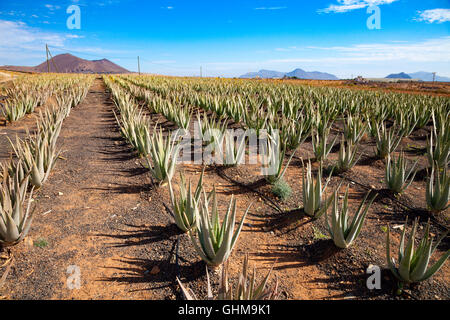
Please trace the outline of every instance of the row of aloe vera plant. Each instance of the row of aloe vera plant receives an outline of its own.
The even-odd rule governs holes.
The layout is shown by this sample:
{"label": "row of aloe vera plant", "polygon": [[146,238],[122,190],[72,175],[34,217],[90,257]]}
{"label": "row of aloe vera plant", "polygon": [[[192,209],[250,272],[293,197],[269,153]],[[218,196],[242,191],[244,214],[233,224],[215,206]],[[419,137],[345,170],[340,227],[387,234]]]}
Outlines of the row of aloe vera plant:
{"label": "row of aloe vera plant", "polygon": [[[448,105],[437,99],[435,108],[422,108],[416,103],[412,109],[402,108],[397,109],[382,107],[369,112],[370,108],[365,109],[362,117],[357,114],[355,104],[351,106],[350,111],[344,121],[344,132],[342,136],[338,162],[335,169],[340,172],[351,169],[358,160],[356,152],[357,145],[367,130],[375,139],[377,156],[382,159],[387,158],[386,175],[386,182],[389,188],[396,192],[401,192],[410,184],[414,177],[414,168],[407,170],[403,154],[396,159],[392,155],[403,137],[409,135],[417,128],[423,128],[433,116],[434,131],[428,145],[428,157],[432,166],[432,173],[428,180],[427,201],[429,208],[434,211],[441,211],[446,208],[448,200],[448,177],[446,173],[448,162],[448,122],[444,116],[448,116]],[[286,143],[281,152],[269,152],[278,146],[268,145],[269,158],[281,153],[278,173],[267,177],[269,181],[275,182],[282,178],[287,166],[283,169],[282,164],[288,144],[296,147],[312,135],[313,150],[318,160],[323,161],[327,157],[338,137],[328,144],[328,138],[331,127],[338,114],[336,103],[321,113],[320,108],[302,115],[300,130],[294,130],[295,126],[283,125],[290,122],[280,118],[281,125],[276,123],[272,113],[267,116],[262,115],[260,111],[273,105],[269,98],[255,108],[249,108],[256,111],[250,114],[242,110],[244,106],[240,97],[224,102],[219,100],[224,96],[212,96],[209,92],[217,92],[207,83],[197,83],[193,90],[173,95],[170,82],[177,82],[178,80],[154,78],[144,82],[139,78],[127,77],[129,82],[151,90],[151,94],[133,87],[137,91],[146,99],[155,94],[159,95],[159,100],[173,98],[183,105],[198,105],[207,110],[212,110],[217,116],[238,120],[244,115],[245,123],[255,130],[268,126],[270,132],[274,127],[280,128]],[[305,213],[317,219],[333,204],[331,222],[327,219],[330,234],[338,247],[348,247],[356,238],[360,232],[369,207],[373,200],[366,204],[367,196],[362,202],[350,225],[348,223],[348,190],[345,194],[343,208],[339,211],[337,201],[337,191],[328,200],[322,199],[326,186],[322,186],[322,171],[320,167],[317,179],[312,178],[311,165],[307,165],[307,175],[303,174],[303,201],[305,205]],[[174,201],[174,192],[170,190],[177,223],[184,232],[194,223],[195,213],[199,210],[185,204],[193,199],[189,186],[189,192],[184,188],[180,190],[181,198],[178,203]],[[294,114],[291,107],[282,104],[281,111],[286,114]],[[437,264],[429,270],[432,275],[442,264]],[[392,116],[394,124],[390,129],[386,124]],[[179,84],[172,86],[178,90],[187,88]],[[203,251],[203,259],[208,259],[204,252],[207,248],[196,246]],[[434,159],[440,160],[440,169],[435,169],[436,162]],[[194,198],[200,197],[197,187]],[[435,170],[441,173],[436,175],[437,183],[435,183]],[[218,225],[216,220],[209,224]],[[202,122],[198,116],[198,121],[202,127]],[[199,89],[205,84],[206,89]],[[435,120],[435,113],[440,120]],[[290,129],[293,134],[286,134]],[[197,94],[204,91],[204,95]],[[437,142],[433,145],[433,139]]]}
{"label": "row of aloe vera plant", "polygon": [[[376,148],[375,153],[378,158],[387,160],[386,171],[386,186],[397,194],[403,192],[411,183],[415,177],[414,167],[407,170],[407,163],[402,152],[396,160],[394,154],[403,137],[408,137],[414,130],[424,127],[433,118],[433,129],[428,144],[427,154],[430,164],[429,176],[427,180],[426,198],[428,208],[435,213],[446,209],[449,195],[449,178],[446,172],[450,147],[448,114],[449,116],[449,101],[431,98],[390,94],[384,99],[375,99],[368,97],[361,100],[366,104],[372,103],[374,108],[360,108],[360,115],[353,101],[349,109],[345,111],[338,159],[335,165],[335,172],[341,173],[350,169],[357,163],[362,154],[358,154],[358,144],[368,131],[375,140]],[[272,112],[267,116],[261,116],[262,107],[273,106],[275,97],[271,96],[259,104],[252,101],[250,110],[257,110],[248,117],[258,119],[247,123],[251,129],[267,128],[269,133],[278,128],[281,138],[277,160],[271,152],[276,149],[268,147],[267,159],[278,162],[280,168],[276,174],[267,177],[271,183],[276,184],[281,180],[289,161],[284,169],[281,166],[287,150],[294,150],[310,136],[312,137],[312,147],[317,160],[326,160],[337,140],[337,136],[329,143],[330,131],[336,118],[342,113],[337,108],[336,104],[328,104],[328,108],[312,107],[292,118],[293,108],[289,103],[281,102],[281,110],[286,117],[277,117],[278,113]],[[170,82],[177,82],[172,86],[177,89],[186,89],[187,85],[180,85],[177,80],[151,77],[149,82],[131,76],[125,78],[131,83],[147,88],[165,99],[187,105],[197,104],[208,110],[213,110],[225,124],[229,116],[239,118],[247,112],[240,96],[237,103],[231,99],[221,101],[220,97],[208,98],[212,95],[205,90],[201,91],[197,87],[174,94],[170,87]],[[398,109],[382,103],[387,97],[398,103]],[[152,96],[147,92],[133,86],[127,85],[136,91],[140,91],[142,96]],[[214,118],[204,122],[198,117],[201,129],[210,123]],[[392,121],[394,126],[388,127],[386,121]],[[256,123],[264,118],[264,126]],[[204,92],[205,97],[199,97],[198,92]],[[154,83],[162,82],[162,85],[155,87]],[[216,125],[216,128],[224,130],[223,126]],[[209,99],[207,103],[202,102],[202,98]],[[414,103],[411,108],[408,99]]]}
{"label": "row of aloe vera plant", "polygon": [[[14,122],[22,118],[27,114],[32,114],[36,107],[44,105],[50,97],[54,96],[62,99],[66,99],[71,96],[75,106],[84,98],[86,91],[83,84],[73,77],[65,75],[47,74],[42,75],[22,76],[16,79],[8,86],[4,89],[1,95],[6,97],[1,110],[2,114],[9,123]],[[61,81],[62,77],[65,80]],[[62,94],[64,92],[69,94]]]}
{"label": "row of aloe vera plant", "polygon": [[[21,241],[27,234],[30,228],[34,212],[30,211],[33,191],[40,189],[47,180],[61,152],[57,149],[56,145],[64,119],[69,115],[74,103],[78,104],[86,94],[92,80],[91,77],[78,76],[74,78],[67,76],[56,79],[64,83],[59,86],[68,88],[74,85],[78,87],[69,91],[59,91],[60,96],[56,96],[58,104],[52,107],[48,106],[46,110],[39,113],[36,122],[36,131],[32,134],[28,133],[27,137],[23,139],[16,137],[16,143],[10,141],[16,159],[11,158],[9,162],[0,164],[0,246],[6,247],[14,245]],[[26,201],[28,190],[31,191]],[[68,83],[64,81],[69,79]]]}
{"label": "row of aloe vera plant", "polygon": [[[370,134],[376,139],[376,154],[379,158],[383,159],[391,155],[395,150],[404,136],[408,136],[415,128],[421,128],[428,123],[435,112],[443,119],[448,118],[448,102],[444,100],[413,97],[402,95],[387,95],[389,99],[394,98],[398,101],[406,97],[414,102],[413,107],[403,101],[396,109],[381,104],[379,99],[371,101],[377,107],[372,110],[368,108],[361,110],[367,120],[364,124],[360,115],[351,116],[358,110],[353,102],[350,108],[344,124],[344,134],[341,140],[339,158],[336,167],[336,172],[348,171],[358,160],[357,155],[357,144],[364,134],[367,128]],[[288,143],[295,146],[306,139],[310,133],[311,122],[314,123],[313,142],[313,149],[317,159],[322,160],[326,158],[336,141],[336,137],[331,143],[327,142],[330,130],[333,123],[332,119],[339,113],[335,104],[321,112],[307,112],[310,116],[294,122],[302,125],[298,128],[292,125],[277,125],[281,130],[283,142],[290,141],[295,143]],[[192,98],[199,90],[195,86],[195,92],[187,92],[184,96],[178,92],[174,97],[182,103],[189,104],[196,101],[204,107],[214,111],[221,116],[228,113],[232,116],[236,113],[239,117],[246,112],[235,112],[236,109],[243,109],[243,103],[235,104],[229,101],[221,102],[220,98],[214,97],[213,103],[201,103],[201,97]],[[429,182],[441,194],[429,198],[436,198],[441,201],[428,201],[428,206],[435,211],[439,211],[446,207],[433,204],[446,202],[445,185],[446,176],[442,174],[436,178],[434,174],[430,176]],[[435,148],[433,146],[432,136],[429,148],[434,148],[428,152],[434,158],[440,159],[440,168],[443,168],[442,162],[448,162],[448,138],[443,130]],[[170,97],[170,88],[156,87],[149,84],[144,84],[132,77],[129,82],[142,85],[167,98]],[[264,119],[264,123],[271,126],[267,116],[259,117],[262,108],[250,108],[258,110],[255,114],[257,119]],[[283,101],[281,110],[287,114],[292,114],[292,107],[286,108]],[[170,82],[177,82],[171,80],[151,78],[154,82],[162,81],[165,85]],[[391,117],[395,125],[388,129],[385,122]],[[294,128],[295,135],[284,134],[289,130],[285,128]],[[394,192],[398,184],[387,181],[388,186],[392,186]],[[386,174],[388,180],[390,177],[403,175]],[[448,127],[448,120],[439,122]],[[271,98],[265,99],[272,107]],[[388,165],[389,170],[396,166]],[[432,182],[439,178],[439,183]],[[253,128],[259,129],[257,124]],[[436,136],[436,131],[431,134]],[[181,86],[176,85],[177,90]],[[431,105],[423,105],[427,102]],[[315,111],[320,111],[320,107]],[[227,108],[232,110],[230,113]],[[229,107],[234,105],[238,107]]]}
{"label": "row of aloe vera plant", "polygon": [[[152,177],[158,181],[160,187],[169,186],[172,207],[170,211],[178,228],[188,234],[194,248],[207,265],[213,268],[219,267],[226,263],[237,241],[249,208],[243,215],[236,229],[235,225],[237,211],[235,199],[231,199],[224,220],[220,219],[215,188],[207,195],[203,187],[203,171],[193,194],[190,180],[187,186],[184,175],[180,174],[180,185],[179,196],[175,195],[171,181],[175,171],[178,146],[176,144],[176,135],[172,139],[170,135],[164,138],[161,131],[157,130],[155,125],[154,139],[149,139],[150,150],[146,157]],[[228,288],[228,268],[223,265],[221,277],[221,288],[217,299],[236,299],[240,300],[255,299],[274,299],[277,295],[277,284],[269,289],[268,282],[271,272],[258,284],[254,272],[252,277],[248,278],[248,257],[246,257],[240,279],[235,291]],[[106,83],[121,114],[121,120],[116,116],[123,136],[134,146],[133,136],[123,134],[123,128],[131,124],[135,120],[129,119],[130,109],[139,109],[135,103],[123,98],[127,95],[115,84],[111,78],[104,77]],[[186,299],[196,299],[195,295],[183,286],[178,279]],[[209,300],[213,298],[211,290],[207,293]],[[210,288],[209,275],[208,277],[208,287]]]}

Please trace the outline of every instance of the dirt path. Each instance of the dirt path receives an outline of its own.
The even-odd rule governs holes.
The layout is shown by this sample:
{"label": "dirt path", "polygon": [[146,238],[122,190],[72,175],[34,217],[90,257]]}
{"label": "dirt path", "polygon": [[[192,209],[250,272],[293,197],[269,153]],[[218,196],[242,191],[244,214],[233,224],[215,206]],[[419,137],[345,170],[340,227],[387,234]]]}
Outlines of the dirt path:
{"label": "dirt path", "polygon": [[[47,184],[36,198],[36,214],[29,238],[12,250],[16,260],[3,292],[10,298],[17,299],[82,298],[102,299],[117,298],[151,298],[151,294],[138,290],[147,288],[142,282],[137,281],[136,286],[123,287],[118,281],[100,281],[114,276],[123,265],[120,260],[125,259],[127,255],[144,259],[148,256],[144,247],[136,249],[111,247],[110,238],[102,235],[112,236],[121,232],[117,230],[128,225],[136,225],[136,221],[149,214],[150,209],[147,205],[144,212],[139,205],[143,201],[140,194],[146,186],[145,177],[139,175],[139,166],[115,129],[115,121],[111,112],[112,104],[107,95],[102,80],[96,80],[84,102],[72,111],[70,117],[65,120],[59,142],[66,151],[63,156],[68,160],[58,162]],[[67,269],[70,265],[78,266],[81,273],[81,290],[69,290],[66,285]],[[35,245],[40,241],[42,248]]]}

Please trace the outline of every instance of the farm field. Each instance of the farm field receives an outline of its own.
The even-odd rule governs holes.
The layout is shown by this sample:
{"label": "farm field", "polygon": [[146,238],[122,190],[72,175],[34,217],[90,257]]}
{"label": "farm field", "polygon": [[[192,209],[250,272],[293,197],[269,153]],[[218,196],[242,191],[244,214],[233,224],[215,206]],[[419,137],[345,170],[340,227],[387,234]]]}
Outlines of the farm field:
{"label": "farm field", "polygon": [[[446,96],[446,97],[450,96],[450,83],[438,83],[416,82],[390,83],[376,82],[362,83],[352,80],[336,80],[332,81],[320,80],[282,80],[280,81],[315,86],[325,86],[361,90],[361,89],[368,90],[381,90],[387,92],[392,92],[416,94],[422,94]],[[276,82],[278,80],[271,80]]]}
{"label": "farm field", "polygon": [[[444,258],[449,256],[449,185],[448,164],[450,134],[448,85],[434,88],[378,88],[348,89],[344,83],[293,81],[267,81],[127,75],[38,74],[19,77],[1,86],[0,147],[1,176],[0,209],[2,223],[0,227],[0,296],[4,299],[104,299],[180,300],[187,297],[188,288],[201,300],[208,295],[206,265],[214,295],[218,295],[222,271],[226,268],[231,284],[235,287],[247,253],[250,268],[256,267],[258,283],[272,270],[262,297],[292,300],[365,299],[450,300],[450,265]],[[217,245],[208,248],[207,220],[217,209],[221,220],[227,220],[227,209],[231,199],[236,201],[236,215],[224,229],[232,235],[242,227],[239,237],[217,236]],[[349,220],[341,234],[332,213],[340,213],[347,189]],[[381,289],[367,288],[367,268],[379,265],[381,273]],[[406,272],[406,259],[412,252],[409,238],[414,228],[414,219],[418,219],[415,248],[420,248]],[[10,211],[18,232],[9,230],[7,190],[16,205]],[[418,240],[431,236],[434,244],[444,235],[427,265],[428,242]],[[196,198],[184,201],[184,211],[173,204],[185,190]],[[386,239],[389,234],[391,256],[398,263],[390,269],[386,257]],[[274,171],[261,170],[262,155],[276,167]],[[403,264],[398,265],[402,234],[406,236]],[[226,132],[244,132],[249,137],[243,140]],[[362,202],[357,228],[351,222]],[[426,273],[436,262],[440,268],[434,275]],[[251,146],[252,134],[262,140]],[[385,168],[391,168],[391,178],[387,181]],[[69,282],[77,274],[79,282]],[[221,233],[219,226],[210,232]],[[198,184],[202,191],[195,195]]]}

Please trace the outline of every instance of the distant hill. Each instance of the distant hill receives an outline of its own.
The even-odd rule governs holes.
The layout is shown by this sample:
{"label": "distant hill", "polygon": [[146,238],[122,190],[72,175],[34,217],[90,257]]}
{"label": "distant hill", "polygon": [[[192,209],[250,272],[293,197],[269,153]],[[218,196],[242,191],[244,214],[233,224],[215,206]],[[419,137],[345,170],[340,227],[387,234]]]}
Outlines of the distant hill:
{"label": "distant hill", "polygon": [[411,79],[413,78],[409,75],[403,72],[396,74],[391,74],[385,77],[388,79]]}
{"label": "distant hill", "polygon": [[287,73],[286,72],[286,77],[302,79],[326,80],[338,80],[338,78],[334,75],[328,73],[324,73],[316,71],[311,72],[307,72],[299,68],[291,72]]}
{"label": "distant hill", "polygon": [[[412,78],[415,79],[419,79],[423,81],[433,81],[433,73],[429,72],[420,71],[420,72],[411,73],[407,74]],[[434,80],[441,82],[450,82],[450,78],[436,75],[436,79]]]}
{"label": "distant hill", "polygon": [[332,74],[319,72],[318,71],[308,72],[298,68],[288,73],[276,71],[266,70],[261,70],[257,72],[251,72],[243,75],[239,78],[257,78],[270,79],[287,77],[292,78],[304,79],[323,80],[338,80],[338,78]]}
{"label": "distant hill", "polygon": [[[423,81],[433,81],[433,73],[429,72],[420,71],[420,72],[411,73],[405,74],[407,73],[402,72],[398,74],[391,74],[386,77],[388,79],[415,79]],[[436,75],[435,80],[435,81],[442,82],[450,82],[450,78]]]}
{"label": "distant hill", "polygon": [[[98,60],[87,60],[79,58],[70,54],[60,54],[49,60],[50,72],[71,73],[98,73],[102,74],[119,73],[129,73],[129,71],[106,59]],[[35,67],[7,66],[0,67],[0,69],[16,71],[39,72],[48,72],[47,61],[46,61]]]}
{"label": "distant hill", "polygon": [[265,71],[264,69],[257,72],[251,72],[241,76],[240,78],[262,78],[266,79],[275,78],[283,78],[285,74],[286,73],[276,71],[266,70]]}

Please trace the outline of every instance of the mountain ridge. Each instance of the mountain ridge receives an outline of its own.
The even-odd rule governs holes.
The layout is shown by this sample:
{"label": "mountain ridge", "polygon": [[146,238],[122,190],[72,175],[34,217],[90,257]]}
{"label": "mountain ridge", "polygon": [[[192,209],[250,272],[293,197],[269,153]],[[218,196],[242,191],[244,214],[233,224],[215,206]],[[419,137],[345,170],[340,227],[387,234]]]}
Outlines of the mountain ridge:
{"label": "mountain ridge", "polygon": [[119,74],[124,73],[130,73],[128,70],[106,59],[94,60],[88,60],[80,58],[70,54],[61,54],[55,56],[47,62],[46,61],[34,67],[14,66],[0,66],[1,69],[14,71],[35,72],[41,73],[46,72],[50,69],[50,72],[71,73],[93,73],[108,74],[115,73]]}
{"label": "mountain ridge", "polygon": [[384,78],[388,79],[411,79],[413,78],[409,75],[403,72],[396,74],[390,74]]}
{"label": "mountain ridge", "polygon": [[281,78],[285,77],[302,79],[323,80],[339,80],[335,75],[327,73],[316,71],[309,72],[299,68],[298,68],[290,72],[284,72],[268,70],[263,69],[256,72],[250,72],[243,75],[239,77],[244,79],[253,78],[261,78],[266,79]]}
{"label": "mountain ridge", "polygon": [[[415,79],[419,79],[423,81],[433,81],[433,74],[432,72],[418,71],[420,72],[411,73],[407,74],[412,78]],[[444,82],[450,82],[450,78],[436,75],[435,80],[435,81]]]}

